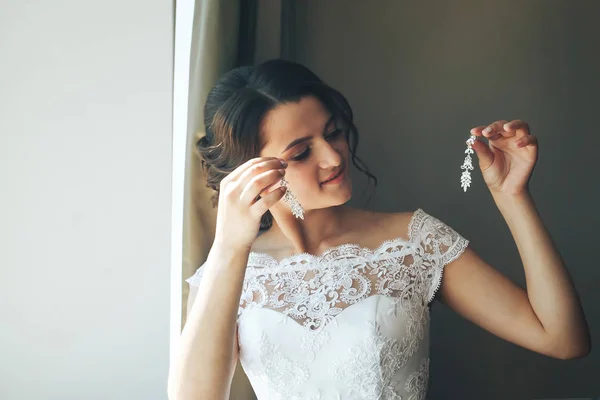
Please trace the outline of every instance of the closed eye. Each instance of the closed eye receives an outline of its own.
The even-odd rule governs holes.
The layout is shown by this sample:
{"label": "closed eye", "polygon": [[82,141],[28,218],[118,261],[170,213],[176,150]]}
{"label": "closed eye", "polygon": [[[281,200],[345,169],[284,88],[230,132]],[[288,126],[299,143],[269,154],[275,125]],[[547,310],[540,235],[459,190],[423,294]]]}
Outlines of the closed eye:
{"label": "closed eye", "polygon": [[291,160],[298,161],[304,160],[305,159],[309,156],[310,152],[310,147],[306,147],[306,149],[297,155],[293,157],[291,157]]}
{"label": "closed eye", "polygon": [[[297,155],[290,158],[291,160],[296,161],[300,161],[304,160],[309,157],[311,151],[311,147],[307,146],[302,152]],[[335,140],[343,133],[343,129],[336,129],[325,135],[325,139],[329,141]]]}

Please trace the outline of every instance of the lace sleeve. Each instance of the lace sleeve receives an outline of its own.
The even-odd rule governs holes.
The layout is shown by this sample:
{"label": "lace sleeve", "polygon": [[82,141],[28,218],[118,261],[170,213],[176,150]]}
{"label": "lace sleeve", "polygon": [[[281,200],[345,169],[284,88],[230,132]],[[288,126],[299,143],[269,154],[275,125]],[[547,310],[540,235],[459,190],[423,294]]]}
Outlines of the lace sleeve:
{"label": "lace sleeve", "polygon": [[418,251],[421,255],[425,274],[424,278],[425,280],[424,284],[425,296],[429,305],[433,301],[441,285],[444,267],[456,259],[464,252],[470,242],[443,222],[420,209],[415,212],[414,220],[410,229],[413,237],[417,235]]}
{"label": "lace sleeve", "polygon": [[194,286],[198,287],[202,278],[203,272],[204,271],[203,266],[205,265],[201,265],[192,276],[185,280],[191,285],[189,286]]}

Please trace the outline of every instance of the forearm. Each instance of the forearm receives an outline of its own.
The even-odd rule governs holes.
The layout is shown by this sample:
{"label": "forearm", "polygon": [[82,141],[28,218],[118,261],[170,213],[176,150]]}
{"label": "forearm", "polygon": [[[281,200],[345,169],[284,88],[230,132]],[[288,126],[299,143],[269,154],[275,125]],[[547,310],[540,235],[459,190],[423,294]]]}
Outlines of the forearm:
{"label": "forearm", "polygon": [[529,193],[517,195],[493,194],[494,199],[512,234],[522,260],[525,273],[528,297],[533,310],[547,333],[551,342],[565,354],[586,354],[590,346],[589,331],[581,306],[579,298],[564,263],[540,217]]}
{"label": "forearm", "polygon": [[220,399],[227,398],[237,355],[234,348],[235,340],[237,315],[245,270],[248,258],[248,251],[222,251],[218,248],[210,253],[204,267],[204,272],[195,301],[190,311],[180,339],[179,352],[174,365],[169,384],[170,400],[197,399],[201,398]]}

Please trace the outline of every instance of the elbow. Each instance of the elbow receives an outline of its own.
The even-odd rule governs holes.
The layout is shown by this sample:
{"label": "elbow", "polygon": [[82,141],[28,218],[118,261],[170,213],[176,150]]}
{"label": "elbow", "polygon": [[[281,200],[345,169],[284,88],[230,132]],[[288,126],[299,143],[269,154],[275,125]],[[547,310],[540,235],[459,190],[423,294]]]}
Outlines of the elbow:
{"label": "elbow", "polygon": [[591,351],[591,346],[586,346],[588,347],[581,347],[560,353],[555,357],[562,360],[567,360],[580,359],[586,357]]}
{"label": "elbow", "polygon": [[587,338],[578,340],[574,342],[569,343],[566,345],[556,346],[552,354],[555,358],[563,360],[567,360],[580,359],[586,357],[591,351],[591,342],[588,336]]}
{"label": "elbow", "polygon": [[586,357],[590,352],[589,347],[588,349],[584,349],[556,354],[554,358],[556,358],[562,360],[569,360],[580,359]]}

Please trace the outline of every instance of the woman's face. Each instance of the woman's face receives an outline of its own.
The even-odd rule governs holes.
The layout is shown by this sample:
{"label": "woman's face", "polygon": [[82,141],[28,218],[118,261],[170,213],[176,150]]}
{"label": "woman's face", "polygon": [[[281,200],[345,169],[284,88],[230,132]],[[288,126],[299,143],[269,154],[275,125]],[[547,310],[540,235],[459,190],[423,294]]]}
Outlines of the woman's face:
{"label": "woman's face", "polygon": [[352,188],[349,172],[349,148],[343,131],[337,128],[328,111],[316,97],[306,96],[298,102],[281,105],[267,113],[263,121],[262,131],[264,145],[259,156],[283,158],[288,164],[286,171],[286,179],[289,183],[288,188],[294,193],[305,210],[320,209],[343,204],[351,198]]}

